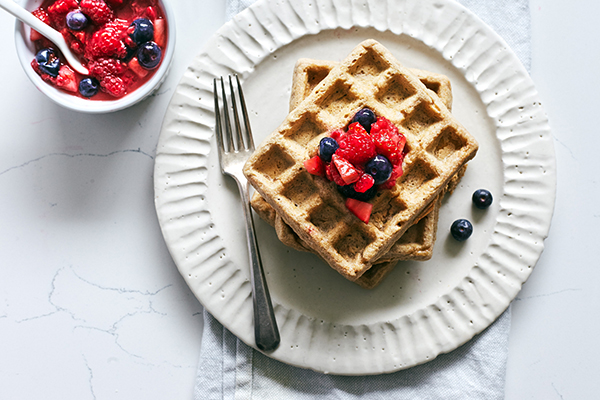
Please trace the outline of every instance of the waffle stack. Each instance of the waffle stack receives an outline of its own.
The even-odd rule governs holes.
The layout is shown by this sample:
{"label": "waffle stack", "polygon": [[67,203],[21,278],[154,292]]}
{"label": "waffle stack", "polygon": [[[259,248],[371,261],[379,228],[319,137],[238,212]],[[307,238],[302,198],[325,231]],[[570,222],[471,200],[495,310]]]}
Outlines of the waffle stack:
{"label": "waffle stack", "polygon": [[[451,180],[475,154],[477,147],[475,140],[452,116],[443,101],[426,87],[427,83],[449,103],[451,99],[449,83],[443,84],[443,78],[418,71],[410,71],[399,64],[387,50],[377,42],[370,40],[362,43],[339,65],[324,63],[300,63],[296,70],[290,113],[280,127],[265,140],[246,164],[244,172],[264,201],[256,197],[253,205],[258,212],[276,227],[279,237],[293,247],[317,253],[342,275],[366,287],[377,283],[398,259],[418,259],[419,255],[406,249],[394,253],[394,249],[417,242],[411,231],[426,232],[426,226],[434,228],[427,235],[434,240],[441,195]],[[380,191],[370,202],[374,205],[369,224],[364,224],[345,208],[344,199],[329,181],[306,173],[302,163],[316,154],[318,143],[330,130],[346,126],[356,111],[365,106],[393,122],[406,137],[409,150],[404,162],[405,173],[391,190]]]}

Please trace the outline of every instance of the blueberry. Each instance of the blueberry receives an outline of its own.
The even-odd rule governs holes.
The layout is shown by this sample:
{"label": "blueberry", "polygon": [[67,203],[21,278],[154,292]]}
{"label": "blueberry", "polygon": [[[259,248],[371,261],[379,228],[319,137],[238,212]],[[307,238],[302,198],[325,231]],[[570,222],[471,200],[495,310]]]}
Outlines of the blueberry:
{"label": "blueberry", "polygon": [[463,219],[457,219],[452,225],[450,231],[452,236],[458,241],[464,241],[468,239],[471,235],[473,231],[473,227],[470,221]]}
{"label": "blueberry", "polygon": [[54,52],[54,50],[50,48],[46,48],[39,50],[35,57],[41,71],[45,73],[54,77],[58,76],[60,67],[60,61]]}
{"label": "blueberry", "polygon": [[393,167],[389,160],[383,155],[377,155],[365,164],[365,172],[366,172],[373,176],[376,185],[381,184],[388,180],[391,175]]}
{"label": "blueberry", "polygon": [[137,53],[137,57],[140,65],[144,68],[150,70],[156,68],[160,62],[162,56],[162,52],[159,46],[155,42],[149,41],[142,44],[139,48]]}
{"label": "blueberry", "polygon": [[370,132],[371,126],[377,119],[373,111],[368,108],[363,108],[355,114],[351,122],[351,123],[358,122],[364,127],[367,132]]}
{"label": "blueberry", "polygon": [[130,35],[131,38],[135,43],[140,44],[150,41],[154,40],[154,28],[153,23],[149,20],[145,18],[139,18],[134,20],[130,26],[134,27],[133,31]]}
{"label": "blueberry", "polygon": [[339,146],[336,140],[330,137],[325,137],[320,140],[319,146],[319,155],[321,159],[325,162],[331,162],[332,156],[339,147]]}
{"label": "blueberry", "polygon": [[374,197],[377,191],[375,185],[363,193],[358,192],[354,189],[354,185],[350,185],[340,186],[338,184],[337,189],[343,196],[366,202]]}
{"label": "blueberry", "polygon": [[479,209],[486,209],[492,204],[493,200],[492,194],[488,190],[484,189],[479,189],[474,192],[472,197],[472,201],[475,207]]}
{"label": "blueberry", "polygon": [[79,91],[81,95],[88,98],[93,96],[97,93],[99,88],[99,84],[97,80],[94,78],[86,77],[81,80],[79,84]]}
{"label": "blueberry", "polygon": [[88,22],[88,18],[81,11],[75,10],[77,11],[72,11],[67,14],[66,19],[66,23],[69,28],[77,31],[81,30],[87,26]]}

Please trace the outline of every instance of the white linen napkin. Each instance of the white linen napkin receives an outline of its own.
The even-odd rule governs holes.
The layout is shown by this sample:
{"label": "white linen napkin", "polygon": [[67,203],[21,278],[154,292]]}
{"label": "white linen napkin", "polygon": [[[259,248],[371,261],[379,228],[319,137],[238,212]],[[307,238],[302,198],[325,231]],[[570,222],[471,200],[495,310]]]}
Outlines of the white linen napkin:
{"label": "white linen napkin", "polygon": [[[385,375],[357,377],[327,375],[290,366],[270,358],[244,344],[205,311],[202,344],[194,395],[195,400],[248,399],[262,400],[331,399],[343,400],[358,399],[365,400],[406,398],[425,400],[451,399],[470,400],[503,400],[511,316],[510,306],[491,326],[464,345],[427,363],[408,369]],[[531,38],[529,0],[497,0],[492,2],[481,0],[458,0],[476,14],[505,39],[527,69],[530,70]],[[227,16],[231,18],[256,0],[227,0]]]}

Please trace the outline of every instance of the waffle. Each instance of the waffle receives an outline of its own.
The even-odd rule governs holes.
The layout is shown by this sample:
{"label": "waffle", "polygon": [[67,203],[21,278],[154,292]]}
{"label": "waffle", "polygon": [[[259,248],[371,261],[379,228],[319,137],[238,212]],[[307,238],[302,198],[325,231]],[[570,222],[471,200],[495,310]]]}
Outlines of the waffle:
{"label": "waffle", "polygon": [[[380,261],[419,260],[427,260],[431,258],[437,227],[437,210],[418,219],[423,221],[410,227],[407,231],[392,247],[388,253],[381,257]],[[296,64],[293,75],[290,102],[290,111],[294,109],[303,99],[309,95],[319,82],[323,80],[327,75],[337,64],[336,62],[306,59],[300,59]],[[281,219],[261,197],[257,192],[250,202],[260,216],[258,209],[263,209],[262,216],[266,213],[273,214],[262,218],[276,228],[277,235],[281,242],[297,250],[304,251],[311,251],[300,239],[291,228],[287,227]],[[451,83],[446,76],[416,69],[409,70],[429,89],[438,95],[446,107],[451,111],[452,103]],[[452,191],[464,173],[465,166],[452,178]],[[438,202],[435,202],[434,211],[438,206]]]}
{"label": "waffle", "polygon": [[[394,267],[399,260],[426,260],[431,258],[434,243],[436,236],[439,209],[441,198],[435,204],[433,210],[408,229],[381,260],[388,261],[375,264],[355,282],[364,288],[371,289],[377,286],[381,281]],[[303,99],[309,95],[316,86],[338,64],[333,62],[307,59],[300,59],[296,64],[293,75],[290,103],[290,111],[294,109]],[[275,211],[256,191],[250,202],[253,208],[261,218],[274,227],[280,241],[290,247],[300,251],[313,252],[310,248],[306,246],[295,232],[277,215]],[[452,94],[450,81],[443,75],[433,73],[416,69],[409,70],[429,89],[436,93],[450,111],[452,104]],[[466,164],[452,179],[445,192],[451,192],[457,186],[466,168]]]}
{"label": "waffle", "polygon": [[[396,60],[387,49],[375,41],[369,40],[362,43],[341,63],[333,69],[295,109],[291,111],[281,125],[258,148],[245,165],[244,172],[249,181],[308,247],[317,253],[331,266],[348,279],[355,281],[381,258],[443,191],[449,181],[477,151],[477,142],[454,118],[439,98],[431,93],[422,82]],[[346,209],[343,198],[328,180],[308,174],[302,162],[315,155],[319,140],[332,129],[345,127],[356,111],[364,107],[368,107],[393,122],[406,137],[408,152],[404,161],[404,175],[398,179],[394,188],[379,192],[371,201],[373,208],[370,223],[364,224]]]}

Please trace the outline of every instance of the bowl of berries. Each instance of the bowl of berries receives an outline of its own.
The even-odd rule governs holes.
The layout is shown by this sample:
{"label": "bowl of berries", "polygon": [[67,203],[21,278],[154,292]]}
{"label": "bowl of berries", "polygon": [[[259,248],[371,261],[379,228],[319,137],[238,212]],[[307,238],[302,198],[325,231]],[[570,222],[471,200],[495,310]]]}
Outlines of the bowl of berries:
{"label": "bowl of berries", "polygon": [[153,93],[165,79],[173,57],[175,41],[175,21],[171,7],[163,0],[28,0],[22,5],[36,17],[62,34],[70,49],[87,69],[89,74],[81,74],[72,68],[55,45],[38,32],[17,20],[16,25],[16,49],[24,71],[37,88],[55,102],[67,108],[86,113],[106,113],[124,109],[143,100]]}

